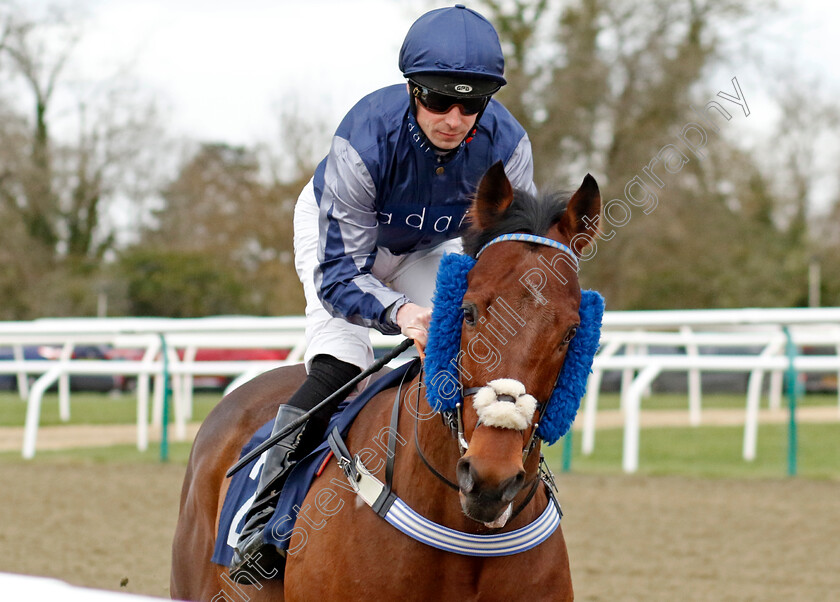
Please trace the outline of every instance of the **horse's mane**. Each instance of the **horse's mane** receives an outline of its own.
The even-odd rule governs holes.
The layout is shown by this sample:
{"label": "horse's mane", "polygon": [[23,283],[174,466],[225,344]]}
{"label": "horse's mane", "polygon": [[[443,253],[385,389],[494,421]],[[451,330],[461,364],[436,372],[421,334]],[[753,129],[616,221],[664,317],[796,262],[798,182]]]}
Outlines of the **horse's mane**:
{"label": "horse's mane", "polygon": [[482,230],[474,224],[463,235],[464,252],[474,258],[477,252],[489,241],[500,235],[509,233],[520,232],[543,236],[553,225],[558,222],[565,211],[571,194],[566,192],[555,192],[542,195],[538,197],[530,194],[523,190],[515,189],[513,200],[508,208],[492,226]]}

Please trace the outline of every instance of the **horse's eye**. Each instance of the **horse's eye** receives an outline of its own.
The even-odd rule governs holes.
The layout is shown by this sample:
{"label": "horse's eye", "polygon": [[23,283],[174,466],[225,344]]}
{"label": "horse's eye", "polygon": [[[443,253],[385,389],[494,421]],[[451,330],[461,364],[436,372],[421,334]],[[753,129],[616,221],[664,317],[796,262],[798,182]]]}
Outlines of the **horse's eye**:
{"label": "horse's eye", "polygon": [[463,319],[466,324],[473,327],[476,323],[477,318],[476,316],[477,312],[475,306],[471,304],[465,304],[461,307],[463,314]]}
{"label": "horse's eye", "polygon": [[568,345],[577,333],[577,326],[572,326],[567,332],[562,342],[562,346]]}

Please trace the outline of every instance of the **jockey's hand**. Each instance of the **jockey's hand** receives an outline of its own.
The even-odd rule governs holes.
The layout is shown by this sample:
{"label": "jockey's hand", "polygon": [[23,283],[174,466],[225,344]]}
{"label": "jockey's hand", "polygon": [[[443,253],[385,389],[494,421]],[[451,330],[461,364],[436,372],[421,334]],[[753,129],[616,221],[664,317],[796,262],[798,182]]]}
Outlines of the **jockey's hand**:
{"label": "jockey's hand", "polygon": [[400,328],[403,335],[414,340],[416,346],[421,350],[425,348],[428,337],[428,331],[432,313],[432,309],[412,303],[407,303],[398,310],[396,318],[397,324]]}

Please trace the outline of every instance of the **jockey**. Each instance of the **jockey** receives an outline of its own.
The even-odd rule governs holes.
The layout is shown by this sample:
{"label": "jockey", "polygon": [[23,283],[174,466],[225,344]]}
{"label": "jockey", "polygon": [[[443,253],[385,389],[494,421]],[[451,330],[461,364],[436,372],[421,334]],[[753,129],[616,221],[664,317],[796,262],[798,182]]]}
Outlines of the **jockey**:
{"label": "jockey", "polygon": [[[426,344],[437,267],[444,252],[461,252],[460,234],[467,226],[471,198],[484,171],[500,160],[512,185],[534,193],[531,146],[525,130],[492,95],[504,85],[504,59],[496,29],[480,14],[459,4],[425,13],[410,27],[399,54],[399,67],[408,82],[376,90],[357,103],[339,124],[330,149],[296,203],[294,219],[295,266],[304,288],[306,303],[306,380],[295,394],[279,408],[272,433],[277,433],[352,379],[374,361],[368,330],[374,328],[385,334],[404,334],[422,348]],[[264,549],[263,530],[276,506],[281,486],[292,466],[321,441],[329,418],[341,400],[337,400],[269,449],[261,474],[256,498],[247,514],[231,567],[232,575],[259,551],[270,556],[273,550]]]}

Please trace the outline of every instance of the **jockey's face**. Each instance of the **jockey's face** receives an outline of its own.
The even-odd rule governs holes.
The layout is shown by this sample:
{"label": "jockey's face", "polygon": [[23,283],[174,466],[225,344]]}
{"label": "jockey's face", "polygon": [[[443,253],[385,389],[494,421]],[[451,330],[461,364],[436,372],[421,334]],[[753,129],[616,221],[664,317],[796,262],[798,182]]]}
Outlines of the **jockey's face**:
{"label": "jockey's face", "polygon": [[421,102],[417,102],[416,120],[424,133],[433,145],[443,150],[450,150],[458,147],[475,125],[477,114],[464,115],[458,105],[452,106],[448,111],[441,113],[433,112],[427,109]]}

